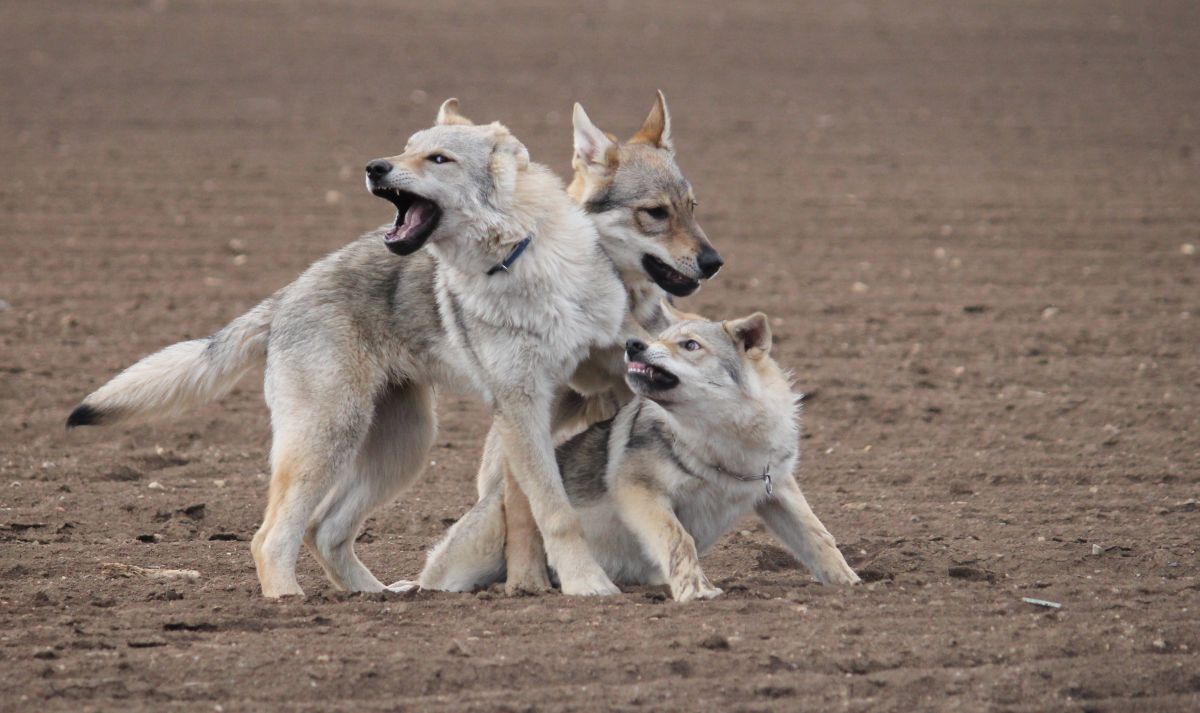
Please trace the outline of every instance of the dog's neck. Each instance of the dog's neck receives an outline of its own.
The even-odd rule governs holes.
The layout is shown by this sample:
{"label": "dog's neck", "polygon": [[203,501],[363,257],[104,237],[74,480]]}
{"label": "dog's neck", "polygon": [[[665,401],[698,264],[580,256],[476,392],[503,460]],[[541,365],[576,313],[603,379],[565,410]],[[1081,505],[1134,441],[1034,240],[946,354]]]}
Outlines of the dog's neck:
{"label": "dog's neck", "polygon": [[555,191],[561,191],[561,186],[548,170],[532,164],[529,169],[521,173],[510,205],[503,209],[485,207],[480,218],[454,231],[454,235],[431,243],[428,248],[443,264],[465,275],[495,275],[493,268],[507,260],[518,246],[528,239],[522,254],[527,254],[540,242],[555,240],[554,229],[542,230],[545,217],[553,215],[556,207],[551,203],[556,199]]}
{"label": "dog's neck", "polygon": [[[667,323],[663,312],[662,301],[667,298],[667,293],[647,275],[644,269],[639,264],[635,269],[624,268],[613,261],[628,297],[628,308],[635,321],[652,334],[665,327]],[[606,237],[601,226],[597,224],[597,230],[600,236],[601,249],[612,258],[610,251],[606,248]]]}
{"label": "dog's neck", "polygon": [[439,261],[465,274],[486,274],[495,266],[503,262],[517,245],[527,238],[532,236],[531,242],[537,240],[537,229],[536,220],[523,220],[514,215],[487,222],[470,230],[459,231],[453,238],[430,243],[429,249]]}
{"label": "dog's neck", "polygon": [[[641,264],[639,255],[637,261],[630,264],[623,264],[619,258],[620,251],[613,249],[623,238],[597,214],[587,214],[599,234],[601,248],[615,267],[619,277],[627,292],[629,311],[640,325],[652,333],[665,326],[661,305],[663,299],[667,297],[666,291],[650,278]],[[584,172],[577,171],[567,193],[582,207],[603,188],[603,184],[595,183],[587,178]]]}
{"label": "dog's neck", "polygon": [[668,429],[681,454],[711,470],[737,476],[739,480],[758,480],[766,470],[776,477],[789,470],[798,453],[799,423],[795,394],[788,389],[764,391],[758,396],[728,408],[706,408],[699,412],[646,400],[646,406]]}

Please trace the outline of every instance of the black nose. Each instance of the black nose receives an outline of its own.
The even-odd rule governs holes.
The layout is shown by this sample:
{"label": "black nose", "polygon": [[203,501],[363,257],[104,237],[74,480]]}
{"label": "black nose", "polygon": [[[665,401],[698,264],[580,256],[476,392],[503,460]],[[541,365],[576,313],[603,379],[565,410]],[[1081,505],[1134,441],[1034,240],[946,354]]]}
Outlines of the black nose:
{"label": "black nose", "polygon": [[724,263],[724,261],[720,254],[710,248],[700,253],[697,259],[698,266],[705,278],[711,278],[720,270]]}
{"label": "black nose", "polygon": [[648,346],[646,343],[639,339],[635,338],[627,339],[626,346],[626,352],[629,358],[633,358],[647,350]]}
{"label": "black nose", "polygon": [[392,170],[393,166],[388,161],[381,159],[376,159],[369,162],[366,166],[365,170],[367,175],[373,179],[377,179],[386,175]]}

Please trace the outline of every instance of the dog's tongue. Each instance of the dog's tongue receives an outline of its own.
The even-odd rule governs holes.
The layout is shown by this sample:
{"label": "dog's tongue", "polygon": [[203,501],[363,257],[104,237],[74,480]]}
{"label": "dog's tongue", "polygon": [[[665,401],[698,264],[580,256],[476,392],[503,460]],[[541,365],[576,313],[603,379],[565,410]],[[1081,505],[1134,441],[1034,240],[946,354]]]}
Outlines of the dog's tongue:
{"label": "dog's tongue", "polygon": [[409,206],[402,222],[391,229],[385,237],[389,240],[402,240],[408,237],[410,233],[430,219],[434,210],[432,202],[418,199]]}

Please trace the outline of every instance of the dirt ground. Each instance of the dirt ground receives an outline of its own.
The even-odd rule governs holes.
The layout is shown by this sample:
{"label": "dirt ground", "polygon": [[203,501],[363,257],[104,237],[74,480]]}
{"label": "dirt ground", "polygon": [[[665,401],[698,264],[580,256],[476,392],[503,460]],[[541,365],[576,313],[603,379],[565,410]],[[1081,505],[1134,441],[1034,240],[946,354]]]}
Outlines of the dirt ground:
{"label": "dirt ground", "polygon": [[[90,2],[16,0],[0,5],[0,677],[0,711],[835,710],[1171,711],[1200,709],[1200,358],[1200,9],[1192,2],[817,3],[599,2],[573,7],[551,2],[404,4],[367,1]],[[571,102],[580,99],[600,126],[626,137],[638,127],[660,86],[671,102],[678,155],[701,200],[700,219],[729,265],[685,307],[724,318],[762,309],[775,318],[779,356],[809,392],[801,485],[868,584],[840,591],[815,584],[749,519],[704,559],[724,598],[678,606],[650,588],[603,600],[479,595],[347,596],[330,589],[309,557],[301,557],[305,600],[262,601],[247,546],[264,506],[269,425],[258,373],[222,402],[155,426],[64,432],[64,418],[81,397],[137,358],[172,342],[209,333],[291,279],[309,263],[392,216],[361,187],[362,164],[395,151],[453,94],[476,119],[504,119],[540,161],[569,170]],[[448,396],[430,469],[421,485],[369,523],[358,551],[385,581],[417,574],[425,551],[473,500],[473,474],[488,414],[470,399]],[[115,576],[106,563],[198,569],[200,580],[163,583]]]}

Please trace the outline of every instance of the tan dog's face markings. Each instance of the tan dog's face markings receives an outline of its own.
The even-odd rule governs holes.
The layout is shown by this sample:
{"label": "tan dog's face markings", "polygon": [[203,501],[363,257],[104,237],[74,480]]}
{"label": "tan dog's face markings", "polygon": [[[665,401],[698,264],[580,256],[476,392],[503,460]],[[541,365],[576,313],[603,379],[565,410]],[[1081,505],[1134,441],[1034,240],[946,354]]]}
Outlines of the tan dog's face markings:
{"label": "tan dog's face markings", "polygon": [[761,386],[763,380],[774,376],[763,372],[771,342],[771,335],[766,316],[760,312],[742,319],[720,322],[689,320],[671,325],[648,344],[635,339],[629,341],[626,348],[627,382],[634,392],[668,407],[674,411],[693,408],[703,410],[716,404],[751,398]]}
{"label": "tan dog's face markings", "polygon": [[613,183],[614,193],[625,192],[629,195],[627,218],[638,232],[658,250],[648,250],[643,257],[643,267],[658,284],[671,294],[683,297],[698,288],[700,280],[714,276],[723,262],[694,216],[697,204],[692,187],[675,164],[673,154],[664,149],[644,144],[630,144],[621,149],[622,160]]}
{"label": "tan dog's face markings", "polygon": [[594,218],[605,235],[620,236],[624,242],[615,258],[622,267],[641,269],[664,290],[676,296],[685,296],[697,290],[701,280],[714,276],[723,264],[722,258],[713,247],[695,217],[696,199],[691,186],[678,168],[670,135],[670,117],[664,97],[660,95],[640,131],[627,143],[621,144],[597,128],[578,104],[575,110],[575,179],[571,187],[572,194]]}
{"label": "tan dog's face markings", "polygon": [[366,169],[368,190],[393,204],[397,211],[396,223],[385,235],[385,243],[395,253],[405,255],[415,252],[429,240],[459,233],[464,222],[479,222],[481,213],[504,211],[511,199],[518,173],[528,167],[530,157],[524,146],[501,124],[475,125],[457,112],[457,100],[451,99],[443,104],[434,127],[417,132],[410,138],[402,154],[369,162]]}

